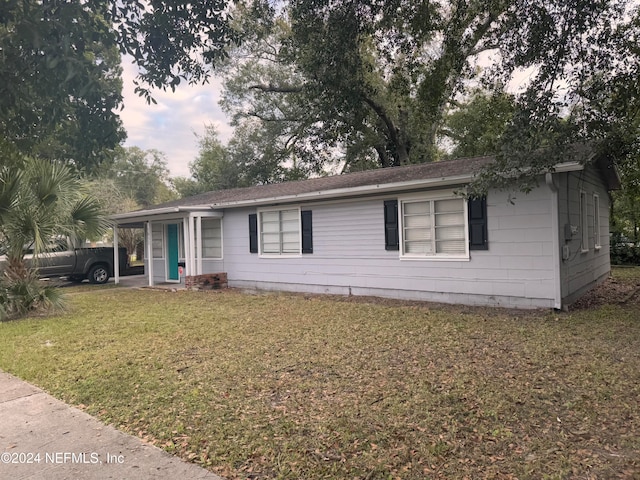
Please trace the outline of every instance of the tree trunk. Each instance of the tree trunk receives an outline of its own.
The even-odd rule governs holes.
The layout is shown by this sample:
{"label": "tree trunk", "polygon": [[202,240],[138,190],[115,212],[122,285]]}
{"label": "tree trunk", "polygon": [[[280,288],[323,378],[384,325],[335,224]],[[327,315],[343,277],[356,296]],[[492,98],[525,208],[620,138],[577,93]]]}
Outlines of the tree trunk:
{"label": "tree trunk", "polygon": [[[396,144],[397,162],[397,166],[403,166],[409,164],[409,149],[407,141],[400,141]],[[404,137],[404,135],[399,135],[399,137]]]}
{"label": "tree trunk", "polygon": [[6,267],[4,271],[4,274],[9,283],[14,283],[18,282],[23,281],[28,278],[29,274],[29,269],[27,268],[25,260],[22,258],[16,258],[10,256]]}

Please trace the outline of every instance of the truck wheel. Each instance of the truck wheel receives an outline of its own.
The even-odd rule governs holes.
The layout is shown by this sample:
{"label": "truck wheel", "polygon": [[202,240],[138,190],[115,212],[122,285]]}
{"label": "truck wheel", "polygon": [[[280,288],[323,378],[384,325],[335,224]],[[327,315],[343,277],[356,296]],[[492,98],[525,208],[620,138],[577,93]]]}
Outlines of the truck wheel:
{"label": "truck wheel", "polygon": [[88,277],[90,283],[95,284],[103,284],[107,282],[109,278],[109,273],[108,268],[104,265],[95,265],[89,270]]}

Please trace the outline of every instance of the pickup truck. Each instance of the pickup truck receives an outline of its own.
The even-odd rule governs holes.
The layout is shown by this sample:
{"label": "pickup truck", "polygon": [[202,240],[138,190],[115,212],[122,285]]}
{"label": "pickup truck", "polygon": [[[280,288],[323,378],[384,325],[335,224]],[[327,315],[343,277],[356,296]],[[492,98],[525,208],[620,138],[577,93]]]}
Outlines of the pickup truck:
{"label": "pickup truck", "polygon": [[[114,255],[113,248],[109,247],[85,248],[75,248],[69,245],[66,239],[57,239],[52,242],[38,258],[37,264],[39,276],[51,278],[66,277],[70,280],[80,282],[86,278],[90,283],[99,284],[106,283],[114,273]],[[119,266],[121,273],[130,268],[126,248],[119,247]],[[29,266],[33,263],[33,254],[28,250],[25,259]],[[0,271],[4,262],[4,257],[0,255]]]}

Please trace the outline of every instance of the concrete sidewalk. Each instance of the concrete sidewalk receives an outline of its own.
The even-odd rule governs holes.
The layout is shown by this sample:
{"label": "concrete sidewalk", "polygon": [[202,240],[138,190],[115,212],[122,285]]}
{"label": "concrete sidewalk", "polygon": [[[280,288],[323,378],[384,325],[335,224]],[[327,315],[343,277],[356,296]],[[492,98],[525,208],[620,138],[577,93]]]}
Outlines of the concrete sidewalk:
{"label": "concrete sidewalk", "polygon": [[79,479],[186,479],[223,480],[212,473],[193,464],[187,463],[130,435],[125,434],[101,423],[93,417],[54,398],[40,389],[0,370],[0,478],[13,480],[36,479],[74,480]]}

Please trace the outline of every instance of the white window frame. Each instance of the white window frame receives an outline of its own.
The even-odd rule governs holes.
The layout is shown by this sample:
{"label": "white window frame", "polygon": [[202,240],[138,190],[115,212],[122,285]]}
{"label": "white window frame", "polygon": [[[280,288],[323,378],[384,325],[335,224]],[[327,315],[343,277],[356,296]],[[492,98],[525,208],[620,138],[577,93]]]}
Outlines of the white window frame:
{"label": "white window frame", "polygon": [[203,238],[196,238],[196,241],[200,242],[198,251],[201,255],[203,260],[219,260],[223,258],[223,251],[224,253],[223,244],[223,225],[222,218],[214,217],[210,217],[202,216],[201,219],[201,224],[200,233],[203,237],[202,233],[205,229],[203,224],[207,221],[218,221],[220,225],[220,256],[216,257],[208,257],[204,255],[204,250]]}
{"label": "white window frame", "polygon": [[588,211],[587,192],[583,190],[580,190],[580,215],[581,237],[581,253],[585,253],[589,251]]}
{"label": "white window frame", "polygon": [[[400,257],[401,260],[453,261],[470,261],[469,248],[469,230],[467,213],[468,209],[467,200],[451,191],[445,191],[426,192],[419,195],[412,195],[402,196],[398,198],[399,237]],[[421,254],[409,254],[405,253],[404,233],[404,222],[403,205],[407,203],[429,201],[433,207],[434,202],[443,200],[461,200],[463,207],[462,207],[464,230],[464,253],[457,254],[435,253],[429,255]],[[433,216],[433,211],[429,214]]]}
{"label": "white window frame", "polygon": [[601,243],[600,220],[600,198],[598,194],[593,194],[594,216],[594,246],[595,250],[601,250]]}
{"label": "white window frame", "polygon": [[[165,258],[165,228],[163,223],[156,222],[152,222],[151,226],[152,244],[152,257],[159,260]],[[160,246],[160,252],[161,256],[156,256],[155,253],[156,249],[153,244],[153,242],[158,242],[159,240]],[[157,229],[159,226],[159,231],[155,230],[154,227]]]}
{"label": "white window frame", "polygon": [[[302,235],[301,214],[301,210],[299,206],[295,207],[270,208],[262,209],[258,209],[257,212],[258,234],[258,238],[259,256],[263,258],[283,258],[302,257]],[[264,213],[282,212],[284,211],[296,211],[298,240],[298,252],[286,253],[282,253],[282,243],[280,246],[280,253],[267,252],[267,253],[263,252],[263,234],[262,230],[263,226],[262,218]],[[280,234],[282,233],[281,229],[282,225],[280,223]]]}

